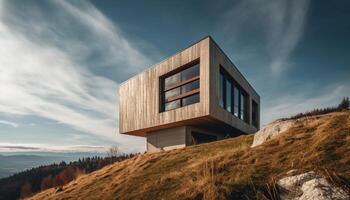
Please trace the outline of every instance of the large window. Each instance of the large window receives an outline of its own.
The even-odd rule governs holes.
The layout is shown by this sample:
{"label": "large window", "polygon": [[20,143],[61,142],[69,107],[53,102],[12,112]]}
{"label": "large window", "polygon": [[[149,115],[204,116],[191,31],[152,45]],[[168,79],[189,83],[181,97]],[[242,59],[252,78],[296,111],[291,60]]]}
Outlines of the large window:
{"label": "large window", "polygon": [[184,67],[184,69],[171,74],[161,78],[161,97],[162,101],[161,106],[161,111],[166,111],[174,109],[199,102],[200,96],[199,92],[200,84],[199,71],[200,73],[199,60],[197,60]]}
{"label": "large window", "polygon": [[220,69],[219,86],[219,105],[226,110],[243,121],[248,122],[247,103],[248,95],[238,83],[221,67]]}

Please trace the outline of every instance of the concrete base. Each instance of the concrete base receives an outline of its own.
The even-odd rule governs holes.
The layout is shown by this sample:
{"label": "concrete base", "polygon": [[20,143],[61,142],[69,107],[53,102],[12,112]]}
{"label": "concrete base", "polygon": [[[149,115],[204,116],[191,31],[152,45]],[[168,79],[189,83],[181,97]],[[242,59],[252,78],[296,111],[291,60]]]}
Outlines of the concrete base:
{"label": "concrete base", "polygon": [[165,150],[165,151],[174,149],[183,148],[187,146],[208,142],[216,140],[223,139],[224,137],[223,135],[215,133],[194,127],[190,126],[180,126],[182,127],[170,128],[146,133],[147,143],[147,152],[155,152]]}

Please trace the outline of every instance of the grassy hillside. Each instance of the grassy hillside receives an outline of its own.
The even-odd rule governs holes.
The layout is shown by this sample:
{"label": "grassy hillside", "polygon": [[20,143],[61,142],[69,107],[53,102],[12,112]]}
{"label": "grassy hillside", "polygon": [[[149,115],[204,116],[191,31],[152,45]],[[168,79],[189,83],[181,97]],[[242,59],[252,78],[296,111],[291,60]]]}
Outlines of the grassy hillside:
{"label": "grassy hillside", "polygon": [[34,196],[33,199],[157,199],[220,199],[230,198],[239,199],[256,198],[256,192],[265,188],[266,184],[284,176],[290,169],[297,169],[302,171],[327,169],[350,179],[350,112],[337,112],[334,113],[295,120],[294,126],[276,138],[254,148],[249,148],[253,140],[253,135],[243,136],[206,144],[199,145],[173,151],[140,155],[133,158],[104,168],[91,174],[82,176],[64,187],[62,192],[55,193],[54,189],[47,190]]}

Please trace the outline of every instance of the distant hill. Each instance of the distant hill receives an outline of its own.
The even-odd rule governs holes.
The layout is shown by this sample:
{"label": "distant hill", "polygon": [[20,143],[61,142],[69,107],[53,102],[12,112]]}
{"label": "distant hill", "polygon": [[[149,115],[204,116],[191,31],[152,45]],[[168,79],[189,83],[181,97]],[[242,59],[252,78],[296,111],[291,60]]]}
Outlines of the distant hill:
{"label": "distant hill", "polygon": [[70,162],[76,160],[82,157],[90,157],[98,155],[100,156],[104,154],[98,153],[61,153],[39,152],[27,153],[12,153],[8,155],[0,155],[0,178],[6,177],[19,172],[35,167],[43,165],[48,165],[54,163],[60,163],[61,161]]}
{"label": "distant hill", "polygon": [[36,166],[48,164],[55,162],[60,162],[64,160],[70,160],[66,157],[54,157],[46,156],[26,155],[15,155],[5,156],[1,155],[0,158],[0,178],[1,178],[12,175],[13,174]]}
{"label": "distant hill", "polygon": [[[61,159],[58,157],[53,159],[52,157],[24,155],[0,156],[0,162],[8,162],[1,165],[15,166],[19,167],[32,164],[46,159],[44,163],[49,162],[49,165],[43,165],[25,170],[5,178],[0,179],[0,200],[13,200],[30,196],[32,194],[48,188],[59,187],[68,183],[81,174],[90,173],[112,163],[128,159],[136,154],[123,154],[123,155],[108,157],[102,156],[104,157],[99,156],[78,158],[74,161],[67,163],[63,161],[54,162],[55,159]],[[63,159],[67,161],[67,158]]]}
{"label": "distant hill", "polygon": [[294,119],[292,126],[273,138],[255,147],[251,147],[255,135],[247,135],[170,151],[157,153],[147,153],[103,168],[90,174],[83,175],[65,186],[61,190],[49,189],[38,194],[31,198],[36,200],[43,199],[164,199],[255,199],[259,193],[273,194],[277,190],[273,182],[286,175],[288,171],[295,169],[301,172],[314,171],[324,171],[334,174],[345,183],[349,183],[350,177],[350,112],[335,112],[330,114]]}

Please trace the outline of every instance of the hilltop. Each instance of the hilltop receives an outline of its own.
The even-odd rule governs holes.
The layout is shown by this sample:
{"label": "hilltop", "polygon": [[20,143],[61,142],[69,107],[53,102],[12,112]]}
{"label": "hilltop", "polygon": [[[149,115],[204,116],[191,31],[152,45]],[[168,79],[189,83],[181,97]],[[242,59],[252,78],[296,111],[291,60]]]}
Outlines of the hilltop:
{"label": "hilltop", "polygon": [[30,199],[248,199],[255,199],[259,193],[264,194],[269,193],[271,187],[274,188],[276,181],[286,176],[288,171],[293,170],[301,173],[313,171],[323,174],[328,173],[345,180],[350,180],[350,112],[345,111],[291,120],[292,125],[282,132],[259,145],[251,147],[255,135],[245,135],[220,141],[159,153],[146,153],[106,167],[87,175],[83,175],[63,187],[63,191],[57,192],[53,189],[49,189],[36,195]]}

